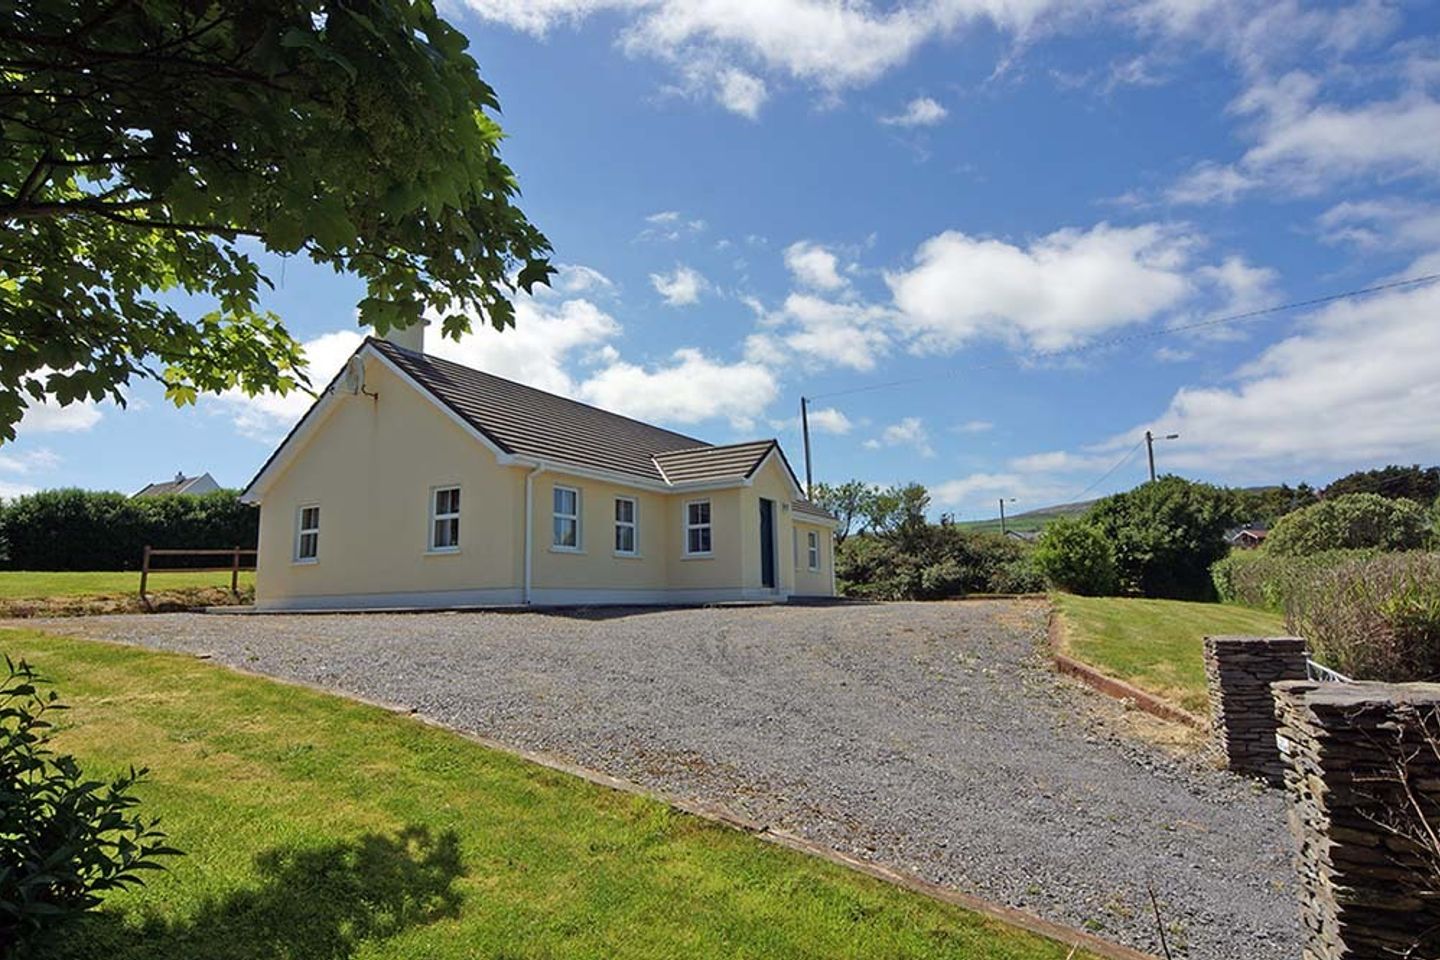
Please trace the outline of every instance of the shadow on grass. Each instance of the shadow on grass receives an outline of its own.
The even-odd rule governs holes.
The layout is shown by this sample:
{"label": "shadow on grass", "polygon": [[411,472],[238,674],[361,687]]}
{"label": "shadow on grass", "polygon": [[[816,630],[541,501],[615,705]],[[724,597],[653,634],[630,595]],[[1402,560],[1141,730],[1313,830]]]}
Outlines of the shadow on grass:
{"label": "shadow on grass", "polygon": [[362,943],[392,937],[408,929],[458,915],[461,897],[453,882],[463,874],[457,837],[451,830],[433,838],[425,827],[409,826],[393,837],[369,834],[356,840],[315,847],[277,848],[262,852],[255,859],[256,884],[202,904],[188,917],[177,920],[153,917],[136,922],[104,911],[82,919],[53,938],[59,942],[37,952],[36,958],[103,958],[110,960],[193,957],[208,960],[301,960],[350,960]]}

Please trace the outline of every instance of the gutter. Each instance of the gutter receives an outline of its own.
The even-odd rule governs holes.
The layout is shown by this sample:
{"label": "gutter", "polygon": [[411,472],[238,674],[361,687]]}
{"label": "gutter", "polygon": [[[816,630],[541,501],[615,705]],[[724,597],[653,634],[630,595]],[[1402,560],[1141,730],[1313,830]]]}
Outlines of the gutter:
{"label": "gutter", "polygon": [[537,462],[526,475],[525,482],[524,563],[522,603],[529,606],[532,601],[533,557],[533,530],[534,526],[533,505],[533,479],[547,469],[543,462]]}

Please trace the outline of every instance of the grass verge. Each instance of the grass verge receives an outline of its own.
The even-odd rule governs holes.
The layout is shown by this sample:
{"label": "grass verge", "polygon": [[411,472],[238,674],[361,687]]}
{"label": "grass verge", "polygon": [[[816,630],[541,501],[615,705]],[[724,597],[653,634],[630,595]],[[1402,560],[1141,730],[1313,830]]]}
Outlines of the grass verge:
{"label": "grass verge", "polygon": [[[0,571],[0,617],[58,616],[137,612],[144,610],[138,599],[139,571]],[[235,603],[229,591],[230,574],[226,572],[169,571],[151,574],[147,589],[155,609],[168,610]],[[253,599],[254,572],[242,571],[240,578],[241,602]]]}
{"label": "grass verge", "polygon": [[154,772],[141,789],[146,813],[161,816],[173,843],[188,852],[144,888],[110,897],[101,913],[41,954],[42,960],[196,956],[207,960],[453,958],[887,957],[1065,960],[1069,948],[984,917],[928,899],[636,797],[519,760],[385,710],[236,673],[187,657],[21,631],[2,631],[0,649],[41,669],[70,703],[56,745],[77,755],[92,775],[144,764]]}
{"label": "grass verge", "polygon": [[1073,657],[1194,713],[1205,715],[1208,705],[1203,660],[1203,637],[1208,634],[1284,635],[1284,619],[1273,613],[1224,604],[1109,597],[1083,597],[1058,593],[1054,600],[1062,617],[1064,651]]}

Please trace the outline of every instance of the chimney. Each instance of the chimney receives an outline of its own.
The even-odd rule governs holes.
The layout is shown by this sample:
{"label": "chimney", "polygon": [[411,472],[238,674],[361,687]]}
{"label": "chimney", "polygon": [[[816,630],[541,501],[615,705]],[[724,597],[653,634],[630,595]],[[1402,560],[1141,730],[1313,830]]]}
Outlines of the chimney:
{"label": "chimney", "polygon": [[424,354],[425,327],[429,325],[429,320],[422,320],[404,328],[393,327],[382,337],[388,342],[404,350],[418,354]]}
{"label": "chimney", "polygon": [[177,471],[175,479],[175,483],[180,484],[186,479],[183,472]]}

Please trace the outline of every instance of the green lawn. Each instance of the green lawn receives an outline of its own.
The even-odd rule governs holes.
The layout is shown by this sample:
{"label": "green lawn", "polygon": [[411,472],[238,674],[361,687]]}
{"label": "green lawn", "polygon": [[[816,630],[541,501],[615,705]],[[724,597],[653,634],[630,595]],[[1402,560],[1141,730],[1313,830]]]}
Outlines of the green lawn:
{"label": "green lawn", "polygon": [[1208,708],[1203,662],[1203,637],[1208,634],[1284,635],[1284,619],[1275,614],[1232,605],[1126,598],[1099,598],[1057,594],[1055,600],[1064,619],[1066,651],[1072,656],[1203,716]]}
{"label": "green lawn", "polygon": [[[0,600],[133,595],[138,591],[140,576],[139,571],[0,571]],[[212,587],[230,587],[230,572],[198,573],[186,572],[152,573],[147,589],[160,591]],[[241,572],[241,587],[253,585],[253,572]]]}
{"label": "green lawn", "polygon": [[189,853],[142,889],[111,897],[101,915],[42,955],[44,959],[194,957],[209,960],[344,960],[482,958],[928,957],[1065,960],[1069,948],[687,815],[483,748],[467,739],[373,707],[240,674],[192,658],[19,631],[3,631],[0,650],[26,658],[53,681],[69,704],[58,741],[97,774],[145,764],[154,772],[142,789],[145,810],[161,816],[173,843]]}

